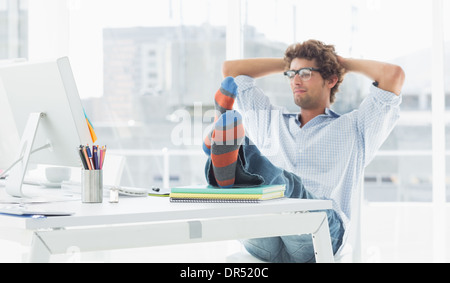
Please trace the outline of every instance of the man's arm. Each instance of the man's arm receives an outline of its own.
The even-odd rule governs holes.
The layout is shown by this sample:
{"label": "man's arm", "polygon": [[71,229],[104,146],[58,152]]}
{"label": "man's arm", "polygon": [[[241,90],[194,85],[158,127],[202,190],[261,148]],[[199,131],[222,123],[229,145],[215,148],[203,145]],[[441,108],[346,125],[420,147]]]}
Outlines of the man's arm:
{"label": "man's arm", "polygon": [[245,75],[249,76],[253,78],[258,78],[272,74],[278,73],[282,73],[285,69],[285,64],[284,59],[280,58],[255,58],[251,59],[243,59],[239,60],[225,61],[223,64],[222,70],[224,77],[236,77],[240,75]]}
{"label": "man's arm", "polygon": [[345,58],[338,56],[338,60],[342,66],[346,69],[347,72],[356,72],[365,75],[371,79],[377,82],[379,88],[393,93],[397,95],[400,95],[404,82],[405,78],[405,74],[402,68],[396,65],[375,61],[369,60],[357,59]]}

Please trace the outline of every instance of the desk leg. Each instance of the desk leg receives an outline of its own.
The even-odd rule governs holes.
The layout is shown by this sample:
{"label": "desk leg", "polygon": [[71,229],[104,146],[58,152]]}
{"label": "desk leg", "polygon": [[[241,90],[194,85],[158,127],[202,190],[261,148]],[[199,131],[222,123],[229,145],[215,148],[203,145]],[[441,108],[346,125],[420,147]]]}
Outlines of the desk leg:
{"label": "desk leg", "polygon": [[32,238],[31,249],[30,258],[30,262],[35,263],[46,263],[50,261],[51,252],[40,236],[38,232],[34,232]]}
{"label": "desk leg", "polygon": [[319,226],[316,232],[312,233],[312,236],[315,253],[316,261],[318,263],[334,263],[334,258],[332,250],[331,240],[330,237],[329,226],[326,213],[323,211],[323,221]]}

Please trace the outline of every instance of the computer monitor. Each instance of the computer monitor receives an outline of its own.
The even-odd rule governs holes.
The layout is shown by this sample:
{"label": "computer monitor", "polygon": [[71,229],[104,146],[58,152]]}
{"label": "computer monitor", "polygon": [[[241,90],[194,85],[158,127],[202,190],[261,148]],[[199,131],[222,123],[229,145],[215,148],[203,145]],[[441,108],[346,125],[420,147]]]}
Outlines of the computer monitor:
{"label": "computer monitor", "polygon": [[[12,160],[20,160],[11,170],[6,181],[6,190],[8,194],[18,197],[24,197],[22,190],[22,184],[29,163],[74,167],[80,166],[80,159],[77,149],[81,144],[89,144],[93,143],[70,64],[69,59],[66,57],[55,60],[40,62],[29,62],[12,64],[5,66],[0,66],[0,103],[9,107],[1,107],[10,111],[0,112],[0,120],[8,121],[6,133],[1,127],[0,139],[5,141],[4,146],[0,146],[0,156],[6,155],[11,162],[10,152],[16,152]],[[40,147],[48,147],[32,154],[32,151]],[[14,145],[12,143],[17,142],[17,134],[21,137],[19,143]]]}

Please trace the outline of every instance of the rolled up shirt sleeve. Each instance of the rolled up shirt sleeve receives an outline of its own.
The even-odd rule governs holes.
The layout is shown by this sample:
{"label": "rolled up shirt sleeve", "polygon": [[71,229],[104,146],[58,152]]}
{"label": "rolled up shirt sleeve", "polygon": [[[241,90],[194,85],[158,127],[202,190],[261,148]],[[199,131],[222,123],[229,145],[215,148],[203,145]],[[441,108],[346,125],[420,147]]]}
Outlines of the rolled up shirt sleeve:
{"label": "rolled up shirt sleeve", "polygon": [[364,144],[365,158],[365,165],[368,165],[375,155],[377,151],[392,131],[396,124],[400,116],[400,105],[402,101],[402,95],[397,96],[393,93],[383,90],[373,85],[370,88],[369,95],[364,99],[356,113],[357,113],[357,125]]}

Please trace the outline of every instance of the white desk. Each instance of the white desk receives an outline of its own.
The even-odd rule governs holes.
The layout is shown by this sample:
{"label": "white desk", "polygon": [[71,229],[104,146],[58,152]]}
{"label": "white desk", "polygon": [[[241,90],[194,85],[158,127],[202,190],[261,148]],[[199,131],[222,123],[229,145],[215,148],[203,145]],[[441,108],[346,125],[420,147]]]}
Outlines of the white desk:
{"label": "white desk", "polygon": [[113,204],[106,201],[101,204],[82,204],[80,200],[42,204],[33,204],[33,208],[70,211],[76,212],[73,216],[38,218],[22,218],[0,215],[0,237],[11,240],[20,240],[21,231],[28,231],[32,236],[30,262],[48,262],[52,254],[62,254],[67,252],[70,247],[76,247],[81,252],[143,247],[173,244],[219,241],[298,234],[312,233],[317,262],[334,262],[327,218],[324,212],[301,213],[313,210],[331,209],[331,201],[315,200],[285,199],[267,201],[256,204],[200,204],[170,203],[168,198],[153,197],[139,198],[121,198],[119,203]]}

